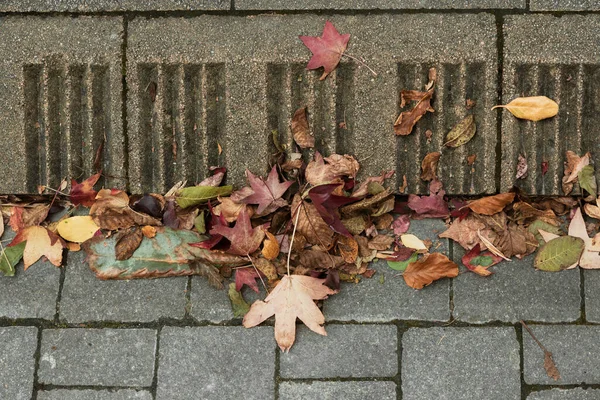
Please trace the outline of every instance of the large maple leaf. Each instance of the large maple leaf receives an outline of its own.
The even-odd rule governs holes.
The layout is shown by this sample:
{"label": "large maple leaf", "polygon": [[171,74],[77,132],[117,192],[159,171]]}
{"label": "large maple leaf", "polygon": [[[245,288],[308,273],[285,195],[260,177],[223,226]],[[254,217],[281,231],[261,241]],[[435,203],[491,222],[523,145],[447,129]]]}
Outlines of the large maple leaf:
{"label": "large maple leaf", "polygon": [[287,202],[280,198],[293,182],[291,181],[279,182],[276,166],[274,166],[267,177],[266,181],[254,175],[248,169],[246,172],[248,179],[254,193],[243,200],[245,203],[252,204],[258,204],[257,214],[261,215],[265,215],[274,211],[278,208],[287,205]]}
{"label": "large maple leaf", "polygon": [[330,295],[338,292],[324,285],[325,280],[301,275],[285,275],[274,289],[264,301],[256,300],[243,320],[243,326],[247,328],[254,327],[275,314],[275,323],[274,332],[277,343],[281,350],[285,352],[291,348],[295,340],[296,318],[300,319],[308,328],[317,333],[326,336],[326,332],[323,326],[325,319],[322,313],[313,301],[327,298]]}
{"label": "large maple leaf", "polygon": [[62,262],[62,255],[64,244],[58,235],[41,226],[31,226],[19,231],[12,241],[8,246],[14,246],[26,240],[26,245],[23,253],[24,269],[25,270],[45,255],[53,265],[59,267]]}
{"label": "large maple leaf", "polygon": [[320,78],[321,81],[336,68],[346,48],[351,34],[345,34],[341,35],[330,21],[327,20],[321,37],[305,36],[299,36],[300,40],[309,48],[313,55],[308,64],[306,69],[316,69],[320,67],[324,67],[324,72]]}
{"label": "large maple leaf", "polygon": [[240,213],[234,227],[232,228],[227,226],[219,225],[214,226],[210,231],[211,235],[219,234],[228,239],[231,243],[231,247],[227,252],[231,254],[246,256],[258,249],[265,235],[264,229],[261,227],[252,228],[249,215],[246,206]]}

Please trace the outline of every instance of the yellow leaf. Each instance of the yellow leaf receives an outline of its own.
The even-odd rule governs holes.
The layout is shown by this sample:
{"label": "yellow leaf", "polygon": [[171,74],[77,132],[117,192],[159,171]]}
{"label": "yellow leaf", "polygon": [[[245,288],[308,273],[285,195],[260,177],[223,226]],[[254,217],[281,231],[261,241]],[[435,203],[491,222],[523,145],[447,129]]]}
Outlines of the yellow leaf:
{"label": "yellow leaf", "polygon": [[416,250],[427,250],[427,248],[423,242],[419,238],[414,235],[410,234],[402,234],[401,237],[402,244],[407,247]]}
{"label": "yellow leaf", "polygon": [[81,243],[93,237],[96,232],[100,229],[90,216],[75,216],[62,220],[57,226],[57,232],[61,237],[70,242]]}
{"label": "yellow leaf", "polygon": [[559,108],[557,103],[551,99],[545,96],[536,96],[532,97],[522,97],[516,98],[506,105],[498,105],[493,107],[492,110],[496,108],[506,108],[517,118],[535,121],[541,120],[555,116],[558,112]]}

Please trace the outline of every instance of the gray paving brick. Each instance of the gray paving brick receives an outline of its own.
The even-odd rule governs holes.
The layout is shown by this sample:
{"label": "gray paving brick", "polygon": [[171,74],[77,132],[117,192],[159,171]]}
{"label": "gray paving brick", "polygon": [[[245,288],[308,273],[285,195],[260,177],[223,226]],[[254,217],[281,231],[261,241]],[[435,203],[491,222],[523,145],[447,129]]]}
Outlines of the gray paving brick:
{"label": "gray paving brick", "polygon": [[538,340],[553,354],[553,358],[561,376],[557,382],[548,377],[543,367],[544,353],[524,329],[523,336],[524,379],[527,384],[600,384],[600,370],[597,365],[600,357],[600,349],[597,344],[600,340],[600,326],[572,325],[568,326],[554,325],[549,326],[539,325],[529,325]]}
{"label": "gray paving brick", "polygon": [[[528,193],[555,195],[562,194],[561,182],[565,152],[570,150],[580,154],[590,151],[596,164],[600,162],[596,129],[600,121],[600,103],[597,98],[600,88],[600,52],[589,50],[590,43],[598,43],[600,39],[600,15],[567,15],[560,17],[537,14],[536,15],[510,16],[505,18],[504,31],[503,102],[507,102],[518,96],[531,96],[544,95],[554,99],[559,105],[559,114],[555,117],[537,122],[530,122],[516,119],[508,111],[502,111],[502,163],[501,188],[504,192],[515,184]],[[529,166],[527,179],[515,180],[519,152],[524,152]],[[543,161],[548,163],[548,171],[544,176],[541,165]]]}
{"label": "gray paving brick", "polygon": [[583,388],[565,389],[555,388],[548,390],[533,392],[527,397],[527,400],[595,400],[600,398],[600,390],[596,389],[581,389]]}
{"label": "gray paving brick", "polygon": [[156,343],[156,331],[149,329],[93,329],[74,328],[70,329],[47,329],[42,332],[41,354],[37,380],[42,384],[63,385],[128,386],[150,386],[153,378]]}
{"label": "gray paving brick", "polygon": [[317,381],[309,383],[284,381],[279,384],[279,399],[284,400],[299,400],[312,399],[331,400],[335,399],[354,400],[372,399],[389,400],[396,400],[396,383],[389,381],[369,381],[335,382]]}
{"label": "gray paving brick", "polygon": [[[289,124],[295,109],[307,105],[318,148],[326,154],[333,152],[353,154],[359,160],[366,159],[358,176],[379,174],[383,168],[403,171],[391,185],[402,182],[402,175],[406,174],[409,192],[426,192],[426,185],[418,179],[422,159],[428,152],[443,150],[440,175],[449,193],[475,193],[495,191],[494,177],[496,134],[496,116],[488,110],[496,101],[497,77],[496,25],[493,15],[482,13],[470,15],[390,15],[334,16],[302,15],[264,15],[249,17],[205,15],[194,18],[136,18],[128,24],[127,70],[128,96],[129,173],[132,191],[167,190],[173,182],[185,178],[191,183],[199,181],[211,165],[224,164],[228,166],[228,182],[242,185],[246,166],[256,173],[266,174],[271,147],[271,130],[278,130],[284,143],[293,148]],[[379,75],[375,79],[365,67],[346,60],[326,81],[318,81],[321,71],[305,71],[311,52],[298,40],[298,35],[319,35],[327,18],[342,32],[352,33],[348,52],[365,60]],[[399,112],[398,105],[400,88],[423,88],[430,67],[436,67],[439,79],[435,103],[436,113],[424,116],[411,136],[395,137],[392,125]],[[466,113],[464,105],[467,98],[476,99],[477,105],[473,110],[479,127],[475,139],[457,149],[442,149],[444,136]],[[476,174],[463,160],[477,150]],[[435,132],[430,143],[422,138],[427,128]],[[345,120],[347,129],[340,128],[339,123]],[[172,152],[176,142],[177,156]],[[218,145],[224,152],[219,156]]]}
{"label": "gray paving brick", "polygon": [[34,378],[35,361],[34,356],[37,346],[37,328],[33,327],[2,327],[0,330],[0,336],[2,339],[0,342],[0,398],[4,399],[19,400],[28,400],[32,397]]}
{"label": "gray paving brick", "polygon": [[323,9],[343,10],[350,9],[496,9],[525,8],[526,4],[524,0],[477,0],[473,1],[465,0],[454,1],[438,0],[354,0],[350,2],[343,0],[305,0],[300,2],[293,0],[236,0],[235,5],[236,9],[267,10],[300,10]]}
{"label": "gray paving brick", "polygon": [[[358,284],[344,283],[340,292],[325,301],[323,307],[326,320],[341,320],[346,321],[353,320],[361,322],[383,322],[395,320],[413,320],[446,321],[450,319],[449,296],[450,281],[446,279],[435,282],[431,285],[421,290],[416,290],[408,286],[398,272],[388,267],[386,261],[378,261],[371,264],[371,268],[377,269],[377,273],[370,279],[363,279]],[[414,234],[423,240],[427,239],[432,240],[434,249],[439,244],[436,250],[448,255],[448,239],[438,239],[437,234],[446,229],[444,222],[438,219],[412,220],[409,232]],[[383,284],[380,279],[383,274]]]}
{"label": "gray paving brick", "polygon": [[121,400],[152,400],[152,394],[148,391],[126,389],[116,390],[87,390],[65,389],[54,389],[56,390],[42,391],[38,391],[37,396],[37,400]]}
{"label": "gray paving brick", "polygon": [[461,274],[453,280],[453,298],[454,306],[453,315],[456,320],[472,323],[484,323],[493,321],[512,322],[523,320],[546,322],[569,322],[577,320],[581,314],[581,301],[580,274],[578,269],[569,270],[558,273],[551,273],[534,270],[533,265],[534,254],[521,260],[515,259],[510,262],[503,262],[489,269],[495,273],[488,277],[481,277],[462,268],[461,258],[465,251],[456,243],[454,249],[454,259],[461,267]]}
{"label": "gray paving brick", "polygon": [[123,28],[122,18],[117,17],[4,17],[0,34],[0,53],[5,55],[0,61],[0,150],[4,160],[0,165],[0,176],[11,177],[0,182],[0,192],[7,193],[35,192],[38,184],[57,187],[64,177],[91,176],[96,153],[101,143],[106,139],[103,149],[101,165],[105,175],[115,177],[104,181],[109,186],[126,187],[124,164],[125,159],[121,101],[122,79],[121,51]]}
{"label": "gray paving brick", "polygon": [[327,336],[318,335],[302,326],[297,329],[296,341],[291,351],[280,355],[280,375],[284,378],[297,378],[392,377],[396,375],[398,370],[397,337],[397,328],[393,325],[326,325]]}
{"label": "gray paving brick", "polygon": [[272,327],[257,327],[250,329],[239,327],[223,327],[209,326],[205,327],[184,328],[164,327],[160,334],[160,352],[156,400],[200,399],[274,399],[275,349]]}
{"label": "gray paving brick", "polygon": [[530,9],[533,11],[595,11],[600,10],[600,2],[597,0],[531,0],[530,5]]}
{"label": "gray paving brick", "polygon": [[227,10],[230,6],[230,0],[155,0],[151,1],[129,0],[95,0],[91,1],[79,0],[3,0],[0,4],[0,12],[47,12],[51,11],[60,12],[87,12],[110,11],[156,11],[179,10]]}
{"label": "gray paving brick", "polygon": [[586,321],[600,323],[600,274],[596,271],[584,271],[585,304]]}
{"label": "gray paving brick", "polygon": [[514,328],[478,328],[470,327],[446,328],[437,327],[433,328],[411,328],[402,336],[402,396],[404,400],[423,399],[485,399],[489,400],[500,399],[504,400],[521,399],[519,346]]}
{"label": "gray paving brick", "polygon": [[161,318],[183,318],[185,309],[185,293],[187,281],[187,277],[182,277],[163,279],[142,279],[126,281],[105,281],[97,279],[85,261],[86,254],[82,252],[70,253],[62,293],[60,305],[60,319],[72,323],[95,321],[144,322],[156,321]]}

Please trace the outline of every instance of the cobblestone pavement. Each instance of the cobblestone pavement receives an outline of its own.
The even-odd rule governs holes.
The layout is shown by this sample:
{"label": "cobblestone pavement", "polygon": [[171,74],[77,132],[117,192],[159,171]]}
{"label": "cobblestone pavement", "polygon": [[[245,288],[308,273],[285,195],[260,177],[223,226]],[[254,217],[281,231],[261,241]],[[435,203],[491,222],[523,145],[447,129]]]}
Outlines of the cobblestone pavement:
{"label": "cobblestone pavement", "polygon": [[[440,174],[451,194],[495,193],[513,186],[518,153],[525,152],[531,169],[527,179],[517,182],[528,193],[559,194],[564,150],[591,151],[597,165],[600,160],[600,1],[594,0],[351,0],[219,0],[97,1],[4,0],[0,2],[0,153],[0,193],[32,192],[39,183],[54,185],[63,177],[91,174],[96,148],[106,135],[102,167],[111,177],[105,183],[137,192],[163,190],[182,177],[197,182],[210,164],[227,163],[234,183],[241,180],[246,166],[260,173],[269,150],[266,133],[277,128],[289,143],[288,121],[295,108],[307,103],[320,148],[369,158],[365,174],[396,167],[398,180],[406,173],[411,193],[426,190],[417,177],[423,155],[443,148],[443,134],[462,117],[465,98],[476,99],[477,136],[464,148],[443,152]],[[485,279],[465,272],[453,280],[441,280],[420,291],[412,290],[384,263],[375,263],[376,275],[357,284],[343,284],[342,292],[323,303],[328,337],[317,336],[300,325],[296,343],[289,354],[280,353],[274,341],[272,322],[247,330],[233,317],[226,293],[212,289],[202,277],[110,282],[97,281],[85,264],[83,253],[70,253],[63,269],[42,261],[24,272],[21,263],[14,278],[0,278],[0,399],[84,400],[167,399],[527,399],[531,400],[600,399],[600,272],[573,270],[553,274],[534,271],[531,257],[492,267],[495,274]],[[300,34],[317,35],[328,18],[344,33],[352,33],[349,49],[379,72],[377,79],[357,64],[345,61],[325,82],[318,82],[319,73],[304,71],[309,54],[296,37]],[[422,87],[430,66],[438,68],[437,114],[425,117],[411,136],[398,141],[390,129],[398,110],[398,89]],[[562,108],[557,118],[536,124],[518,121],[488,109],[497,102],[535,93],[556,98]],[[461,249],[437,237],[442,221],[413,221],[410,230],[460,261]],[[523,319],[553,355],[562,379],[550,381],[543,368],[543,353],[518,322]],[[463,159],[474,151],[479,156],[473,170]],[[436,134],[431,143],[420,139],[427,128]],[[539,171],[543,160],[551,167],[546,175]],[[175,141],[179,150],[176,157],[169,150]],[[224,148],[223,159],[217,152],[217,142]],[[350,128],[341,131],[340,120]]]}

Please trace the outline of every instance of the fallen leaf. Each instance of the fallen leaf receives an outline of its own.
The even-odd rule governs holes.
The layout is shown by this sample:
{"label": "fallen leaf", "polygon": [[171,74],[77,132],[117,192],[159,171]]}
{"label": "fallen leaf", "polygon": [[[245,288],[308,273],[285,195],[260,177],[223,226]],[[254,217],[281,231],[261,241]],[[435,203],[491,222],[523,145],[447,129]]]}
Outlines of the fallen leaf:
{"label": "fallen leaf", "polygon": [[276,258],[279,254],[280,250],[280,246],[277,240],[273,234],[268,231],[264,231],[267,237],[263,243],[263,248],[261,252],[264,258],[268,260],[272,260]]}
{"label": "fallen leaf", "polygon": [[465,103],[465,106],[468,111],[476,106],[476,101],[471,99],[467,99]]}
{"label": "fallen leaf", "polygon": [[531,330],[523,320],[520,320],[522,325],[528,332],[544,353],[544,368],[548,376],[556,381],[560,380],[560,374],[554,362],[553,357],[551,352],[547,350],[535,336]]}
{"label": "fallen leaf", "polygon": [[565,170],[566,181],[563,182],[566,183],[577,182],[577,179],[580,172],[585,166],[589,165],[590,159],[590,152],[586,153],[584,156],[580,157],[572,151],[567,151],[566,154],[567,160]]}
{"label": "fallen leaf", "polygon": [[144,236],[148,238],[154,238],[156,235],[157,231],[155,227],[153,226],[146,225],[141,228],[141,230]]}
{"label": "fallen leaf", "polygon": [[400,235],[407,232],[409,228],[410,224],[410,216],[406,214],[404,214],[398,217],[392,224],[392,228],[394,232],[395,235]]}
{"label": "fallen leaf", "polygon": [[309,70],[323,67],[324,71],[319,80],[325,79],[337,66],[346,48],[351,34],[346,34],[340,35],[334,26],[330,21],[326,21],[322,36],[321,37],[305,36],[299,36],[300,40],[306,45],[313,54],[306,68]]}
{"label": "fallen leaf", "polygon": [[528,227],[528,231],[534,235],[538,241],[539,244],[542,245],[546,242],[543,237],[538,231],[541,230],[557,235],[557,236],[561,234],[561,232],[559,228],[550,224],[546,221],[539,219],[535,219]]}
{"label": "fallen leaf", "polygon": [[291,122],[291,129],[294,140],[298,146],[302,149],[313,148],[315,144],[315,138],[311,133],[309,127],[306,114],[306,107],[302,107],[295,112]]}
{"label": "fallen leaf", "polygon": [[14,276],[15,272],[15,267],[22,258],[27,241],[24,241],[11,247],[5,247],[0,255],[0,272],[2,272],[4,276]]}
{"label": "fallen leaf", "polygon": [[283,352],[289,351],[295,340],[296,318],[300,319],[313,332],[326,336],[326,332],[323,326],[325,318],[313,300],[322,300],[337,292],[322,284],[326,279],[319,279],[307,276],[293,275],[285,275],[276,287],[267,297],[264,302],[259,300],[253,303],[249,311],[243,319],[243,326],[247,328],[254,327],[275,314],[275,325],[274,330],[276,342]]}
{"label": "fallen leaf", "polygon": [[480,199],[471,201],[466,205],[473,211],[479,214],[488,215],[492,215],[502,211],[506,205],[510,204],[514,201],[515,193],[501,193],[501,194],[490,196],[484,197]]}
{"label": "fallen leaf", "polygon": [[71,242],[81,243],[91,238],[100,229],[90,216],[74,216],[61,220],[57,226],[57,233],[64,239]]}
{"label": "fallen leaf", "polygon": [[376,250],[387,250],[391,246],[394,241],[393,237],[381,234],[380,234],[369,240],[368,247],[369,249]]}
{"label": "fallen leaf", "polygon": [[444,218],[448,216],[450,212],[447,204],[444,198],[445,192],[442,188],[441,182],[437,180],[432,180],[429,185],[429,189],[430,193],[429,196],[425,196],[409,195],[407,207],[416,212],[420,218]]}
{"label": "fallen leaf", "polygon": [[115,246],[115,259],[121,261],[129,259],[138,248],[143,240],[144,236],[140,228],[136,226],[131,228],[127,231],[123,232],[122,236],[120,236]]}
{"label": "fallen leaf", "polygon": [[543,161],[541,164],[541,168],[542,176],[543,176],[548,172],[549,166],[548,162],[547,161]]}
{"label": "fallen leaf", "polygon": [[337,246],[341,256],[346,263],[355,263],[358,256],[358,252],[359,248],[357,241],[352,237],[340,236],[337,241]]}
{"label": "fallen leaf", "polygon": [[499,249],[495,247],[493,243],[480,232],[482,231],[478,231],[477,233],[481,241],[487,248],[490,252],[499,257],[507,261],[512,261],[508,257],[503,254]]}
{"label": "fallen leaf", "polygon": [[586,165],[579,171],[578,176],[578,180],[580,187],[587,191],[592,196],[596,197],[597,193],[597,184],[594,171],[594,167],[590,165]]}
{"label": "fallen leaf", "polygon": [[232,193],[232,186],[222,186],[218,187],[210,186],[193,186],[181,189],[177,194],[175,198],[178,205],[183,209],[204,203],[211,199],[215,199],[219,196],[226,196]]}
{"label": "fallen leaf", "polygon": [[136,201],[131,205],[131,208],[136,211],[145,213],[155,218],[161,218],[166,204],[166,200],[162,195],[156,194],[147,194],[142,197]]}
{"label": "fallen leaf", "polygon": [[433,152],[426,155],[423,160],[421,166],[422,173],[421,171],[420,179],[424,181],[429,181],[433,180],[437,178],[437,168],[438,164],[441,154],[440,152]]}
{"label": "fallen leaf", "polygon": [[471,166],[475,163],[477,156],[476,154],[472,154],[472,155],[467,156],[467,163],[470,167]]}
{"label": "fallen leaf", "polygon": [[396,135],[406,136],[412,132],[414,126],[423,116],[428,111],[432,112],[433,110],[430,104],[434,91],[433,87],[426,92],[413,109],[401,113],[398,117],[394,124],[394,130]]}
{"label": "fallen leaf", "polygon": [[416,250],[427,250],[427,248],[423,242],[419,238],[412,234],[402,234],[400,240],[401,238],[402,243],[405,247],[410,248]]}
{"label": "fallen leaf", "polygon": [[289,204],[284,200],[280,198],[292,184],[292,181],[279,182],[277,167],[273,166],[266,180],[261,179],[248,170],[246,170],[246,175],[254,193],[243,200],[244,203],[251,204],[258,204],[257,213],[259,215],[265,215],[275,211],[278,208]]}
{"label": "fallen leaf", "polygon": [[467,143],[472,139],[476,132],[476,124],[473,115],[468,115],[449,131],[445,139],[444,145],[448,147],[455,148],[463,145]]}
{"label": "fallen leaf", "polygon": [[568,268],[579,261],[585,246],[584,241],[580,238],[568,236],[563,236],[551,240],[543,245],[538,251],[534,261],[534,267],[540,270],[554,272]]}
{"label": "fallen leaf", "polygon": [[248,267],[244,268],[237,268],[235,275],[235,290],[241,291],[243,285],[247,285],[251,289],[257,293],[259,293],[259,288],[256,281],[260,276],[253,267]]}
{"label": "fallen leaf", "polygon": [[269,284],[271,284],[279,279],[276,267],[271,261],[263,258],[254,258],[254,264],[259,271],[267,277]]}
{"label": "fallen leaf", "polygon": [[298,217],[297,231],[306,238],[309,243],[314,244],[319,244],[326,248],[330,248],[333,243],[333,235],[334,233],[320,215],[314,205],[302,200],[300,196],[296,194],[293,199],[291,207],[292,213],[292,220],[295,221],[297,211],[301,213]]}
{"label": "fallen leaf", "polygon": [[579,267],[586,269],[600,269],[600,255],[598,251],[593,249],[593,241],[588,235],[585,223],[580,208],[577,208],[568,229],[568,235],[573,237],[582,239],[586,245],[579,261]]}
{"label": "fallen leaf", "polygon": [[464,266],[471,271],[481,276],[488,276],[492,274],[492,272],[486,269],[502,261],[502,258],[497,256],[492,253],[488,251],[482,252],[480,244],[478,243],[468,252],[461,258],[461,260]]}
{"label": "fallen leaf", "polygon": [[392,269],[398,271],[405,271],[408,265],[417,261],[418,257],[418,252],[412,252],[412,253],[409,258],[403,261],[395,261],[387,260],[387,265]]}
{"label": "fallen leaf", "polygon": [[20,207],[12,207],[12,212],[9,223],[13,231],[17,232],[22,229],[32,226],[40,225],[47,217],[50,209],[50,204],[36,204],[28,208]]}
{"label": "fallen leaf", "polygon": [[522,155],[520,153],[518,156],[517,170],[516,175],[516,179],[522,179],[526,178],[528,169],[527,159]]}
{"label": "fallen leaf", "polygon": [[96,199],[97,192],[93,190],[93,186],[97,183],[102,173],[98,173],[93,175],[80,183],[78,183],[73,179],[71,182],[70,200],[75,206],[80,205],[87,207],[91,207]]}
{"label": "fallen leaf", "polygon": [[129,196],[124,192],[119,190],[103,189],[98,192],[95,202],[90,209],[90,214],[97,226],[103,229],[110,230],[125,229],[135,225],[150,225],[155,226],[162,225],[160,221],[144,213],[136,212],[129,207]]}
{"label": "fallen leaf", "polygon": [[558,112],[558,104],[554,101],[545,96],[536,96],[532,97],[522,97],[516,98],[507,104],[505,105],[499,105],[492,107],[492,110],[496,108],[507,108],[516,118],[523,119],[534,121],[538,121],[555,116]]}
{"label": "fallen leaf", "polygon": [[8,246],[11,247],[17,245],[23,241],[27,241],[23,254],[24,270],[26,270],[44,255],[54,266],[60,267],[62,260],[62,254],[64,245],[59,236],[45,228],[40,226],[31,226],[19,231],[12,241]]}
{"label": "fallen leaf", "polygon": [[325,164],[324,159],[321,154],[317,151],[314,156],[314,161],[309,162],[305,170],[305,177],[306,181],[314,186],[330,183],[342,183],[342,180],[337,173],[333,170],[329,164]]}
{"label": "fallen leaf", "polygon": [[250,306],[244,299],[240,291],[236,290],[236,283],[229,283],[228,295],[231,303],[233,315],[236,318],[242,317],[250,310]]}
{"label": "fallen leaf", "polygon": [[226,171],[226,167],[210,167],[211,173],[212,175],[206,178],[195,186],[212,186],[216,187],[220,186],[224,178]]}
{"label": "fallen leaf", "polygon": [[[451,224],[447,230],[437,235],[441,238],[448,238],[453,240],[460,244],[464,249],[468,250],[472,249],[475,245],[482,243],[477,232],[480,231],[485,232],[489,230],[483,222],[472,214],[463,219],[455,219]],[[483,244],[482,249],[487,248]]]}
{"label": "fallen leaf", "polygon": [[207,278],[208,283],[213,287],[218,290],[224,289],[223,282],[223,277],[220,273],[218,268],[211,264],[195,261],[190,262],[191,269],[198,275]]}
{"label": "fallen leaf", "polygon": [[218,234],[223,236],[231,242],[231,246],[227,253],[238,255],[249,255],[259,248],[265,235],[264,229],[261,227],[252,228],[249,216],[246,208],[241,211],[237,220],[233,228],[221,225],[214,226],[210,231],[210,234]]}
{"label": "fallen leaf", "polygon": [[458,265],[450,260],[444,255],[440,253],[432,253],[417,261],[409,264],[403,274],[403,277],[408,286],[417,289],[421,289],[425,286],[430,284],[434,281],[445,277],[452,278],[458,276],[459,272]]}

